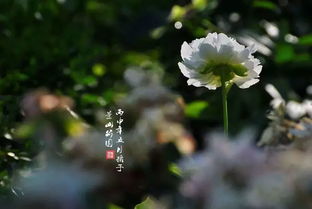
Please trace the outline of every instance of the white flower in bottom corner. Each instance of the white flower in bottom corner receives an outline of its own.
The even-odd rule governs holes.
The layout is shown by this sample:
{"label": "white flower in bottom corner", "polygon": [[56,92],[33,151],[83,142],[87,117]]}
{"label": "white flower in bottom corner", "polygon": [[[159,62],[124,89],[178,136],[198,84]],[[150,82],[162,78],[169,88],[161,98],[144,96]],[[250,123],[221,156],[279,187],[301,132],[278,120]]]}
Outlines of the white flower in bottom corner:
{"label": "white flower in bottom corner", "polygon": [[189,44],[185,42],[182,44],[181,51],[181,56],[183,61],[178,63],[180,69],[183,75],[188,78],[187,84],[198,87],[202,86],[214,91],[216,88],[221,86],[223,81],[227,85],[235,83],[240,88],[247,88],[259,81],[259,75],[262,69],[262,67],[259,60],[253,57],[252,55],[256,50],[254,46],[246,47],[240,44],[235,40],[222,33],[209,33],[205,38],[195,39]]}

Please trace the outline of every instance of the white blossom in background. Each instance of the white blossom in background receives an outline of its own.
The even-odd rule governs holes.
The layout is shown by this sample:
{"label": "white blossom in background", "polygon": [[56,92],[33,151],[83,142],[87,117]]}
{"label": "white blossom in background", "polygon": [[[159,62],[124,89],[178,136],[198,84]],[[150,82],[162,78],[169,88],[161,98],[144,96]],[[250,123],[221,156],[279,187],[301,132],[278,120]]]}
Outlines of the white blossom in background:
{"label": "white blossom in background", "polygon": [[303,105],[303,104],[300,103],[295,101],[289,101],[286,105],[286,110],[291,119],[298,119],[305,115],[306,113],[306,111]]}
{"label": "white blossom in background", "polygon": [[268,93],[273,98],[270,103],[273,108],[276,109],[281,105],[285,105],[286,102],[285,101],[281,95],[275,87],[271,84],[267,84],[265,87],[265,89]]}
{"label": "white blossom in background", "polygon": [[253,57],[252,55],[256,50],[254,46],[246,47],[240,44],[235,40],[222,33],[209,33],[205,38],[195,39],[189,44],[185,42],[182,44],[181,51],[181,56],[183,61],[178,63],[180,69],[183,75],[188,78],[187,84],[199,87],[205,87],[211,90],[215,90],[216,88],[221,86],[221,75],[223,75],[227,85],[234,83],[240,88],[247,88],[259,81],[259,75],[262,69],[262,67],[259,60]]}
{"label": "white blossom in background", "polygon": [[286,106],[286,110],[289,116],[293,119],[298,119],[305,115],[307,115],[310,117],[312,117],[312,101],[310,100],[305,100],[301,103],[294,101],[289,101]]}
{"label": "white blossom in background", "polygon": [[309,115],[310,118],[312,118],[312,100],[304,100],[303,102],[303,106],[305,110],[307,115]]}
{"label": "white blossom in background", "polygon": [[292,101],[288,101],[286,102],[276,88],[271,84],[266,84],[265,89],[268,93],[273,98],[271,101],[271,105],[274,109],[278,109],[281,105],[284,109],[285,107],[285,112],[290,118],[295,120],[300,118],[306,115],[312,118],[312,100],[307,99],[301,102]]}
{"label": "white blossom in background", "polygon": [[271,121],[268,127],[264,130],[260,139],[257,144],[259,146],[264,146],[279,147],[291,144],[296,147],[305,147],[307,142],[311,141],[312,137],[312,100],[306,99],[301,102],[293,101],[294,100],[287,101],[283,98],[276,88],[271,84],[266,84],[265,89],[273,98],[271,102],[272,109],[267,116]]}

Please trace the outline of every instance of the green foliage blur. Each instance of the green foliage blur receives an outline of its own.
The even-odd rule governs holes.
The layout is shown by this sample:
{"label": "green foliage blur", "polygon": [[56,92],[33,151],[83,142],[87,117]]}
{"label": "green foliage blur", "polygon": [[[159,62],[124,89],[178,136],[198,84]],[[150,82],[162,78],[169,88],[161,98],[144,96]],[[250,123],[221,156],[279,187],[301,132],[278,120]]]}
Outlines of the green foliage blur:
{"label": "green foliage blur", "polygon": [[[45,88],[55,94],[69,96],[76,102],[75,111],[90,124],[95,124],[95,110],[113,105],[121,98],[125,97],[129,91],[129,87],[124,81],[124,70],[134,66],[164,74],[162,81],[164,85],[183,97],[186,104],[185,112],[189,129],[199,141],[204,133],[221,125],[221,99],[216,91],[188,86],[177,65],[180,60],[180,48],[183,41],[189,41],[204,36],[209,32],[223,32],[235,38],[240,42],[247,45],[255,43],[259,49],[256,55],[262,62],[263,66],[260,83],[246,90],[233,89],[229,95],[230,131],[233,136],[245,127],[254,126],[260,132],[267,122],[265,115],[270,99],[264,90],[265,83],[273,83],[284,97],[300,101],[308,96],[307,87],[312,84],[311,70],[312,66],[312,1],[270,0],[239,0],[235,1],[225,0],[103,0],[0,0],[0,183],[0,196],[5,196],[10,192],[8,187],[14,170],[29,165],[29,161],[36,153],[33,142],[29,141],[21,143],[12,139],[12,132],[23,120],[20,105],[21,99],[26,93],[39,88]],[[177,22],[182,23],[182,28],[177,27]]]}

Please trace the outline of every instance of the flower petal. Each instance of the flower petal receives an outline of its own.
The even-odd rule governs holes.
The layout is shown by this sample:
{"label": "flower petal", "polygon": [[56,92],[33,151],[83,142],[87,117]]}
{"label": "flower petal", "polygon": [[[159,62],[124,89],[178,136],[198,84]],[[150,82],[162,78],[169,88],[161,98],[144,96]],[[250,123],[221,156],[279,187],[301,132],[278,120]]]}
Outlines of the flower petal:
{"label": "flower petal", "polygon": [[251,59],[245,60],[246,61],[242,64],[248,69],[251,70],[258,66],[259,66],[260,61],[259,60],[254,58],[249,58]]}
{"label": "flower petal", "polygon": [[223,33],[219,33],[218,36],[217,41],[222,44],[228,44],[226,43],[230,42],[230,38],[226,35]]}
{"label": "flower petal", "polygon": [[235,49],[235,51],[239,52],[245,49],[245,46],[239,43],[233,38],[229,37],[229,39],[234,47]]}
{"label": "flower petal", "polygon": [[212,73],[208,73],[204,75],[199,74],[194,77],[193,78],[199,81],[203,84],[209,89],[215,89],[220,86],[221,86],[220,76],[216,76],[211,72]]}
{"label": "flower petal", "polygon": [[207,84],[204,86],[210,90],[217,90],[215,89],[219,86],[208,84]]}
{"label": "flower petal", "polygon": [[232,59],[235,54],[233,48],[233,46],[231,45],[221,45],[219,51],[219,55],[217,59],[217,60],[222,61],[228,61],[228,62],[232,60]]}
{"label": "flower petal", "polygon": [[257,48],[255,44],[251,44],[253,45],[247,47],[250,51],[251,54],[255,53],[257,50]]}
{"label": "flower petal", "polygon": [[201,39],[196,39],[191,42],[190,45],[193,49],[193,50],[198,51],[199,50],[199,46],[204,42],[205,38],[199,38]]}
{"label": "flower petal", "polygon": [[198,87],[203,86],[211,90],[213,90],[220,86],[221,86],[220,78],[212,73],[209,73],[204,75],[200,74],[194,74],[194,77],[192,77],[187,81],[188,85],[192,85]]}
{"label": "flower petal", "polygon": [[209,33],[206,37],[204,42],[209,44],[213,46],[215,46],[216,41],[218,36],[217,33]]}
{"label": "flower petal", "polygon": [[221,45],[227,45],[230,41],[229,37],[222,33],[219,33],[217,39],[216,46],[219,52]]}
{"label": "flower petal", "polygon": [[258,81],[259,83],[259,79],[249,78],[244,78],[246,79],[242,79],[234,81],[234,82],[239,88],[243,89],[248,88],[253,85],[257,83]]}
{"label": "flower petal", "polygon": [[183,42],[182,46],[181,47],[181,56],[183,60],[191,58],[191,57],[193,50],[190,45],[186,42]]}
{"label": "flower petal", "polygon": [[251,70],[254,72],[258,75],[260,74],[262,70],[262,66],[260,65],[257,66]]}
{"label": "flower petal", "polygon": [[205,64],[205,60],[200,57],[199,58],[199,53],[196,53],[192,54],[192,55],[191,59],[185,59],[183,63],[184,65],[190,69],[192,69],[194,72],[199,70],[201,67],[201,66]]}
{"label": "flower petal", "polygon": [[248,59],[251,54],[250,55],[250,50],[246,48],[245,47],[242,51],[238,52],[235,53],[237,53],[237,57],[238,61],[243,62]]}
{"label": "flower petal", "polygon": [[179,62],[178,65],[182,73],[185,77],[189,78],[193,76],[194,76],[195,72],[187,67],[186,65],[181,62]]}
{"label": "flower petal", "polygon": [[202,43],[199,47],[199,56],[203,59],[213,59],[215,58],[217,54],[217,50],[215,46],[214,46],[209,43],[204,43],[206,42]]}
{"label": "flower petal", "polygon": [[206,85],[200,81],[196,79],[191,78],[187,80],[187,84],[190,85],[192,85],[196,87],[200,87]]}

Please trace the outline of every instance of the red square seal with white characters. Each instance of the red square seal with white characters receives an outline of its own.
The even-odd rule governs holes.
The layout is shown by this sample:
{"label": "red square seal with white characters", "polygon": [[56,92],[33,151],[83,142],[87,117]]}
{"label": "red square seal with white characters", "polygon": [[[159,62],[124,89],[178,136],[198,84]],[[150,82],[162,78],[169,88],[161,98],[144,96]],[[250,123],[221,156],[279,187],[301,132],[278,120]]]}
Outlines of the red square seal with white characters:
{"label": "red square seal with white characters", "polygon": [[107,150],[106,153],[106,160],[114,160],[115,158],[115,150]]}

